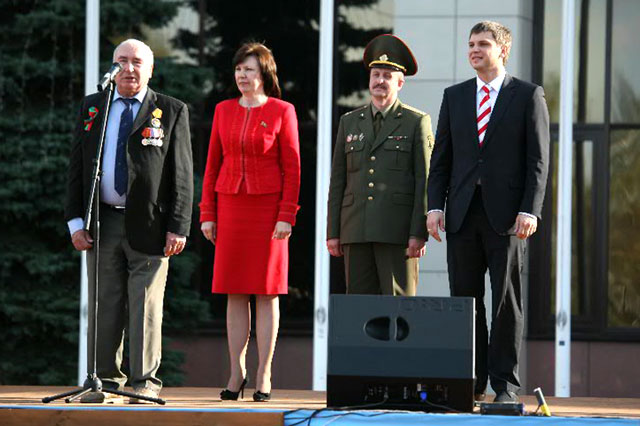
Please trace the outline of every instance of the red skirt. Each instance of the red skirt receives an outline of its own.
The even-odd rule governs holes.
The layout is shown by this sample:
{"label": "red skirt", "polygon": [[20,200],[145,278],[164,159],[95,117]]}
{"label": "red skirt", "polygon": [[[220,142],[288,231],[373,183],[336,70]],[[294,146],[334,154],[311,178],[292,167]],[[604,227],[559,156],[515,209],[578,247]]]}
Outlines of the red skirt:
{"label": "red skirt", "polygon": [[288,239],[278,240],[272,238],[278,214],[280,194],[247,194],[244,182],[238,194],[229,194],[217,193],[217,228],[212,290],[213,293],[235,294],[288,294]]}

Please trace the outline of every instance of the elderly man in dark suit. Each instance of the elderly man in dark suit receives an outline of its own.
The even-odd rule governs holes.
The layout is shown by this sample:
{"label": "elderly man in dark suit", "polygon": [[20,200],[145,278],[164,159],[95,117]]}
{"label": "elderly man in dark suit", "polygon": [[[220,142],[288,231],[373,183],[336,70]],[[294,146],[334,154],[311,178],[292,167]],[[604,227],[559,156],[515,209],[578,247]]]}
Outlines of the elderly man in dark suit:
{"label": "elderly man in dark suit", "polygon": [[417,73],[417,64],[410,50],[402,40],[392,35],[386,34],[375,38],[366,47],[363,59],[369,73],[370,103],[346,114],[340,120],[333,159],[328,205],[327,247],[332,256],[345,256],[347,293],[355,294],[415,295],[418,278],[418,260],[425,252],[426,179],[433,138],[429,115],[399,101],[398,94],[404,84],[404,76]]}
{"label": "elderly man in dark suit", "polygon": [[[440,242],[439,230],[447,232],[447,259],[451,292],[453,296],[470,296],[476,298],[476,400],[484,399],[488,377],[496,394],[495,402],[512,402],[518,399],[516,393],[520,386],[518,371],[519,351],[523,333],[523,307],[521,277],[526,239],[534,233],[540,220],[548,173],[549,119],[543,88],[518,79],[506,73],[505,66],[511,47],[511,31],[499,23],[487,21],[475,25],[471,30],[468,45],[468,58],[478,77],[445,89],[441,108],[427,189],[429,206],[427,224],[428,232]],[[485,318],[484,293],[484,274],[489,269],[492,293],[492,318],[490,339]]]}
{"label": "elderly man in dark suit", "polygon": [[[114,51],[114,60],[124,67],[116,77],[116,85],[107,124],[100,185],[100,213],[99,314],[97,318],[97,372],[105,388],[122,389],[128,377],[121,370],[126,312],[128,316],[130,383],[138,395],[158,397],[162,383],[157,374],[161,359],[161,336],[163,299],[170,256],[178,254],[183,250],[190,227],[193,194],[192,157],[187,107],[184,103],[153,91],[147,86],[153,70],[153,53],[147,45],[132,38],[121,43]],[[84,230],[83,216],[87,207],[92,177],[93,164],[107,101],[106,91],[88,96],[83,100],[79,113],[70,156],[65,213],[74,247],[78,250],[88,250],[89,277],[93,277],[94,255],[92,233]],[[112,394],[90,393],[83,397],[82,402],[102,402]],[[89,319],[94,320],[93,288],[89,285]],[[92,342],[93,327],[89,326],[88,342]],[[145,402],[141,399],[131,398],[130,403]],[[93,345],[89,344],[89,353],[92,360]]]}

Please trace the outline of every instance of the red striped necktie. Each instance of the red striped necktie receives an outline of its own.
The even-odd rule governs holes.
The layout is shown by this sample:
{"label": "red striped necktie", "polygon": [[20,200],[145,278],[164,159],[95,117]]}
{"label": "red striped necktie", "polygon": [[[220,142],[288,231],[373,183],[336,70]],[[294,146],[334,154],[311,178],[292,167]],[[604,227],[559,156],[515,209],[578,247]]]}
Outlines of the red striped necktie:
{"label": "red striped necktie", "polygon": [[485,135],[488,125],[491,113],[490,92],[490,87],[488,84],[482,87],[482,91],[485,93],[479,105],[477,113],[477,123],[479,143],[480,147],[482,147]]}

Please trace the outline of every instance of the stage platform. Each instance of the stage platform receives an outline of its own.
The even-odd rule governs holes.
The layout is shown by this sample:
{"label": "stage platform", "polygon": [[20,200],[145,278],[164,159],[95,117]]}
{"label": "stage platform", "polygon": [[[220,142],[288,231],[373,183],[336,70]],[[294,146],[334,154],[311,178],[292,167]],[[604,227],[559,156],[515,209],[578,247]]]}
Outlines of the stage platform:
{"label": "stage platform", "polygon": [[[189,425],[272,426],[282,425],[291,426],[320,426],[383,425],[406,426],[429,425],[438,426],[461,425],[486,426],[503,424],[565,426],[584,425],[603,426],[607,425],[640,426],[640,399],[622,398],[546,398],[553,417],[539,417],[529,416],[517,417],[480,415],[478,411],[472,414],[453,414],[388,411],[344,411],[326,410],[325,392],[290,390],[273,390],[273,400],[267,403],[256,403],[251,400],[252,389],[247,392],[243,401],[221,402],[218,397],[220,388],[165,388],[160,396],[168,402],[165,406],[153,405],[106,404],[68,404],[61,400],[45,404],[41,403],[42,398],[74,389],[65,387],[0,386],[0,426],[25,425],[42,426],[119,425],[185,426]],[[527,412],[535,411],[537,404],[534,396],[523,396]]]}

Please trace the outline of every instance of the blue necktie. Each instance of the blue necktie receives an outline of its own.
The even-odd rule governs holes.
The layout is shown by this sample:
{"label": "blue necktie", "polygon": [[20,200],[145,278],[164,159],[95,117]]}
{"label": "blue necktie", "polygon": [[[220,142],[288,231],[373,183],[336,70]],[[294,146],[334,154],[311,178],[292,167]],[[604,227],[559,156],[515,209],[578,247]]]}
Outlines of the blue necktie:
{"label": "blue necktie", "polygon": [[137,100],[134,98],[131,99],[119,98],[125,104],[125,108],[122,113],[120,119],[120,123],[118,135],[115,166],[114,186],[117,193],[121,196],[127,192],[128,176],[127,159],[126,155],[127,141],[133,125],[133,105]]}

